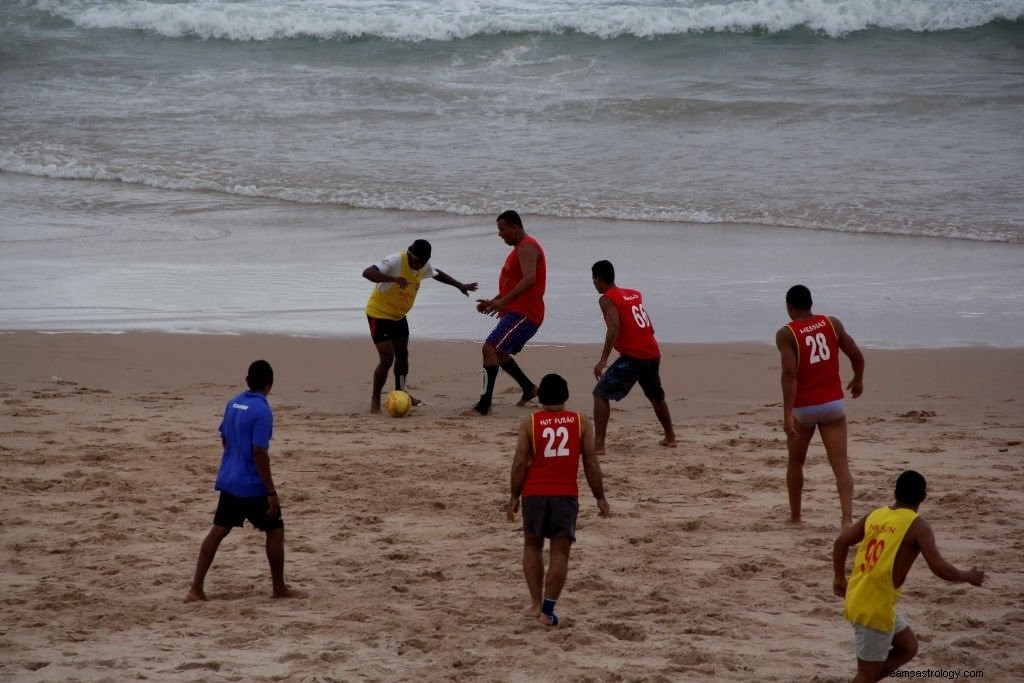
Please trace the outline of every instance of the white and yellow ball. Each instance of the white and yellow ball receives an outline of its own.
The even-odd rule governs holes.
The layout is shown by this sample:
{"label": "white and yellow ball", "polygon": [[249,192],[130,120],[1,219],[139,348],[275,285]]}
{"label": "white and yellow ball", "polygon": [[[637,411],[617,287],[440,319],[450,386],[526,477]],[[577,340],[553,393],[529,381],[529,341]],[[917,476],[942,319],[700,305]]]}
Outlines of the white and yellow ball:
{"label": "white and yellow ball", "polygon": [[388,414],[394,417],[403,417],[409,414],[412,408],[412,400],[409,394],[401,390],[396,390],[389,393],[384,400],[384,407]]}

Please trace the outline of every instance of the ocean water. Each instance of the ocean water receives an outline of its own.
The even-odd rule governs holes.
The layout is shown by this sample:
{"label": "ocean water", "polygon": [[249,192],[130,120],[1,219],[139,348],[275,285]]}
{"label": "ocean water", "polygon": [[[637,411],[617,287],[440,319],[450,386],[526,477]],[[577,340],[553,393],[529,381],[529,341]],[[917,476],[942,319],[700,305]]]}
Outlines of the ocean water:
{"label": "ocean water", "polygon": [[[1024,345],[1024,0],[641,0],[598,3],[580,0],[405,1],[365,0],[11,0],[0,7],[0,329],[157,330],[345,335],[365,333],[363,267],[423,236],[434,241],[437,266],[491,294],[506,248],[495,238],[494,215],[515,207],[548,249],[554,274],[541,342],[598,341],[601,333],[588,266],[600,257],[616,261],[622,283],[644,289],[663,341],[770,340],[785,311],[779,302],[789,284],[804,280],[820,303],[869,343],[883,346]],[[447,287],[428,283],[412,316],[414,335],[479,339],[491,325]]]}

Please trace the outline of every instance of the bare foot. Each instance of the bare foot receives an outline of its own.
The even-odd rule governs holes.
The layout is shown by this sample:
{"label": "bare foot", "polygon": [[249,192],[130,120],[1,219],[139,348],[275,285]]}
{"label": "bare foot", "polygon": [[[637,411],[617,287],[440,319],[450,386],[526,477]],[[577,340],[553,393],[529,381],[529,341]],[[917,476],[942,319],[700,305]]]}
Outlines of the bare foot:
{"label": "bare foot", "polygon": [[548,627],[552,627],[557,628],[559,623],[557,615],[553,617],[542,613],[537,618],[540,623]]}
{"label": "bare foot", "polygon": [[424,404],[423,401],[410,395],[410,398],[412,406],[420,406]]}
{"label": "bare foot", "polygon": [[474,407],[460,413],[462,416],[471,417],[479,417],[487,415],[491,412],[489,411],[486,413],[482,413]]}
{"label": "bare foot", "polygon": [[308,593],[297,589],[285,588],[283,592],[275,592],[272,597],[276,599],[297,598],[303,598],[308,597]]}
{"label": "bare foot", "polygon": [[371,402],[370,411],[371,414],[381,414],[381,399],[379,395],[375,397],[371,398]]}
{"label": "bare foot", "polygon": [[541,613],[541,609],[539,605],[537,606],[531,606],[525,609],[524,609],[522,613],[524,617],[533,618],[539,617]]}
{"label": "bare foot", "polygon": [[659,441],[659,445],[673,448],[677,446],[677,443],[675,437],[667,437]]}
{"label": "bare foot", "polygon": [[207,601],[208,599],[204,592],[201,590],[190,589],[187,594],[184,600],[185,603],[200,601]]}
{"label": "bare foot", "polygon": [[523,407],[532,401],[537,397],[537,386],[532,386],[529,394],[524,393],[522,397],[516,404],[519,407]]}
{"label": "bare foot", "polygon": [[606,448],[603,444],[599,445],[595,444],[594,450],[596,455],[606,455]]}
{"label": "bare foot", "polygon": [[792,526],[801,526],[802,524],[802,519],[799,517],[792,517],[788,520],[788,524]]}

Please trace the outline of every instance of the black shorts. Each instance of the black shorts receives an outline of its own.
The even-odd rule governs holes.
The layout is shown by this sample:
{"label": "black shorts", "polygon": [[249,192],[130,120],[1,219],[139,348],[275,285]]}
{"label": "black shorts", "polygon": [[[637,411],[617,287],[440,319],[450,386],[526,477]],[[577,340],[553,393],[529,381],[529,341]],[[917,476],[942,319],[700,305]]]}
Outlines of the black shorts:
{"label": "black shorts", "polygon": [[367,316],[372,340],[376,345],[384,342],[409,338],[410,334],[407,318],[405,317],[397,321],[388,319],[376,318]]}
{"label": "black shorts", "polygon": [[242,527],[245,520],[249,520],[254,527],[262,531],[267,532],[283,528],[284,524],[280,509],[275,519],[267,516],[269,504],[267,496],[240,498],[222,491],[220,497],[214,519],[214,524],[223,527]]}
{"label": "black shorts", "polygon": [[575,540],[575,530],[579,506],[577,497],[571,496],[531,496],[522,498],[523,531],[540,538],[552,538],[567,537],[571,542]]}
{"label": "black shorts", "polygon": [[660,358],[642,360],[627,356],[620,356],[603,374],[592,392],[594,396],[608,400],[619,401],[627,395],[635,384],[639,383],[646,397],[654,403],[665,399],[665,393],[661,384],[660,375]]}

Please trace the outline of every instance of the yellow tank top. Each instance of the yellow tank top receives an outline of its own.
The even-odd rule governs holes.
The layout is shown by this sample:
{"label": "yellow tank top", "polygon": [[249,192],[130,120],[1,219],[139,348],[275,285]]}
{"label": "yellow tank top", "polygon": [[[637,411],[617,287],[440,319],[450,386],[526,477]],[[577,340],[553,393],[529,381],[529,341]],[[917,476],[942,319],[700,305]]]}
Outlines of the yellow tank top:
{"label": "yellow tank top", "polygon": [[396,283],[379,283],[372,291],[366,307],[366,313],[369,317],[392,320],[400,320],[405,317],[414,304],[421,283],[428,271],[428,266],[415,271],[409,266],[408,252],[401,252],[401,275],[409,284],[404,288],[400,288]]}
{"label": "yellow tank top", "polygon": [[917,514],[914,510],[903,508],[894,509],[887,506],[872,511],[865,521],[865,535],[857,551],[845,598],[845,616],[849,621],[881,631],[890,632],[895,628],[896,604],[901,591],[894,586],[892,573],[896,555],[906,533]]}

